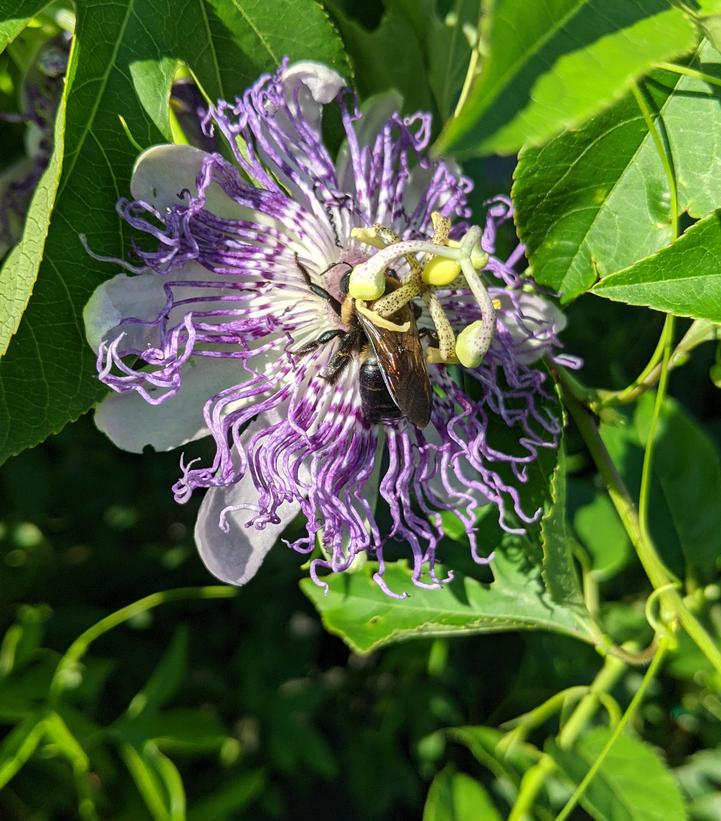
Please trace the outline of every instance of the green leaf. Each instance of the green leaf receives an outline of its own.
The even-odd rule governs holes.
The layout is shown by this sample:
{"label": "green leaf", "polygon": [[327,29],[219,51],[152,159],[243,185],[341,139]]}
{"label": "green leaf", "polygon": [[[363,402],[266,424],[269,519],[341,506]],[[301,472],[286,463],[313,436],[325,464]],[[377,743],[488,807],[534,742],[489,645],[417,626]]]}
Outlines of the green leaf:
{"label": "green leaf", "polygon": [[482,819],[486,821],[501,821],[501,816],[482,785],[470,776],[455,772],[451,767],[447,767],[436,776],[430,786],[423,814],[423,821],[468,821],[468,819]]}
{"label": "green leaf", "polygon": [[175,693],[182,682],[186,672],[188,648],[188,632],[187,625],[182,625],[176,630],[170,645],[145,685],[133,698],[127,711],[128,718],[135,718],[145,713],[153,712],[168,701]]}
{"label": "green leaf", "polygon": [[34,752],[45,732],[45,724],[42,718],[36,715],[27,718],[13,728],[0,744],[0,790],[4,787],[24,765]]}
{"label": "green leaf", "polygon": [[397,593],[408,592],[409,599],[400,600],[387,596],[370,576],[376,569],[372,564],[355,574],[340,574],[329,577],[327,594],[309,579],[301,580],[301,587],[317,608],[327,629],[342,638],[358,653],[367,653],[387,643],[421,636],[446,636],[528,629],[546,629],[567,634],[588,642],[593,642],[593,626],[587,614],[555,604],[544,590],[538,566],[531,559],[535,551],[526,540],[509,538],[497,551],[492,566],[495,580],[490,586],[457,572],[453,581],[439,590],[428,590],[414,587],[409,568],[402,562],[387,566],[384,578],[390,589]]}
{"label": "green leaf", "polygon": [[576,504],[572,518],[573,529],[591,558],[591,574],[599,581],[604,581],[613,577],[625,567],[632,555],[631,545],[626,532],[613,505],[605,494],[600,493],[598,489],[587,482],[571,481],[569,485],[569,495]]}
{"label": "green leaf", "polygon": [[697,33],[689,20],[665,0],[551,0],[541,3],[529,3],[525,0],[496,0],[483,22],[482,34],[487,50],[484,65],[459,116],[451,121],[440,139],[440,150],[464,156],[515,153],[524,143],[539,144],[561,130],[572,127],[618,97],[656,62],[686,53],[693,48]]}
{"label": "green leaf", "polygon": [[695,753],[686,760],[683,765],[674,769],[673,773],[687,799],[689,815],[694,821],[716,821],[721,815],[721,751],[717,749],[705,749]]}
{"label": "green leaf", "polygon": [[20,670],[28,664],[40,647],[45,631],[44,624],[50,614],[49,608],[45,605],[36,606],[24,605],[19,609],[16,621],[7,630],[0,643],[0,680],[14,671]]}
{"label": "green leaf", "polygon": [[87,773],[89,766],[89,760],[85,751],[60,715],[53,712],[48,715],[45,722],[47,740],[57,746],[62,753],[70,762],[76,773]]}
{"label": "green leaf", "polygon": [[[630,94],[607,111],[597,114],[577,131],[560,134],[540,149],[524,149],[520,156],[513,190],[519,234],[525,243],[536,281],[560,291],[566,302],[587,290],[595,281],[654,253],[672,240],[670,191],[659,153],[635,99]],[[696,79],[668,72],[655,72],[643,88],[652,111],[660,112],[662,128],[671,153],[678,191],[679,209],[699,218],[721,205],[721,155],[714,142],[721,127],[721,88]],[[703,42],[689,65],[721,78],[721,56],[711,45]]]}
{"label": "green leaf", "polygon": [[658,253],[608,277],[594,287],[593,293],[613,300],[689,317],[721,322],[721,210],[700,221],[686,231],[679,239]]}
{"label": "green leaf", "polygon": [[585,612],[585,606],[572,553],[573,545],[566,523],[566,469],[564,452],[561,450],[556,468],[552,477],[550,487],[551,499],[549,507],[541,522],[541,541],[543,553],[542,568],[544,582],[553,601]]}
{"label": "green leaf", "polygon": [[222,784],[208,796],[195,801],[189,809],[188,821],[208,821],[206,819],[243,817],[239,815],[263,790],[266,784],[266,777],[263,770],[257,769],[235,775],[232,779]]}
{"label": "green leaf", "polygon": [[161,777],[143,752],[129,744],[121,745],[120,753],[154,821],[171,821],[171,817],[169,805],[169,797],[166,792]]}
{"label": "green leaf", "polygon": [[153,745],[148,743],[143,751],[147,760],[153,764],[163,784],[168,797],[168,805],[169,817],[171,821],[186,821],[186,802],[185,791],[182,776],[173,762]]}
{"label": "green leaf", "polygon": [[[662,410],[652,463],[651,508],[653,512],[650,528],[666,562],[678,573],[691,575],[701,582],[711,581],[716,577],[721,553],[721,468],[718,451],[713,442],[673,400],[667,399]],[[636,494],[639,488],[644,445],[647,437],[653,406],[653,396],[645,395],[639,401],[631,423],[621,427],[601,425],[601,434],[632,493]]]}
{"label": "green leaf", "polygon": [[37,185],[27,214],[21,239],[10,252],[0,268],[0,358],[7,350],[11,339],[18,327],[33,290],[41,263],[61,173],[64,142],[66,90],[63,94],[56,115],[53,151],[47,167]]}
{"label": "green leaf", "polygon": [[145,713],[133,719],[123,717],[112,725],[113,732],[119,737],[137,747],[149,740],[164,750],[181,750],[187,753],[215,752],[230,738],[217,716],[207,709],[178,708],[157,713]]}
{"label": "green leaf", "polygon": [[403,97],[404,111],[408,113],[432,108],[433,102],[427,79],[422,46],[411,22],[396,8],[390,7],[386,10],[377,28],[371,31],[345,14],[337,5],[332,4],[333,19],[338,26],[353,66],[358,91],[362,99],[395,88]]}
{"label": "green leaf", "polygon": [[45,0],[0,0],[0,53],[20,34],[34,16],[39,13],[46,4]]}
{"label": "green leaf", "polygon": [[130,1],[109,5],[101,0],[86,0],[78,8],[76,42],[68,72],[64,162],[56,204],[35,289],[19,328],[0,364],[0,461],[38,442],[87,410],[104,393],[94,375],[94,355],[85,340],[81,312],[93,289],[116,270],[92,259],[83,249],[79,237],[84,234],[94,252],[113,257],[127,257],[130,248],[126,231],[114,210],[117,198],[128,193],[129,177],[136,154],[119,121],[121,115],[134,139],[144,147],[163,141],[164,116],[160,113],[168,98],[168,56],[186,61],[211,96],[238,94],[264,70],[275,68],[280,57],[316,59],[345,70],[342,46],[327,18],[314,0],[267,0],[241,3],[228,0],[185,0],[179,4],[164,0],[151,4]]}
{"label": "green leaf", "polygon": [[480,0],[451,0],[448,14],[442,20],[438,12],[439,0],[385,0],[386,8],[403,15],[413,28],[421,46],[429,84],[442,122],[447,120],[453,109],[463,84],[471,52],[472,38],[476,36],[480,13]]}
{"label": "green leaf", "polygon": [[[654,749],[642,741],[628,735],[621,735],[582,796],[581,802],[585,810],[597,821],[685,821],[686,815],[682,797],[672,776]],[[594,728],[584,734],[572,749],[566,751],[554,746],[549,750],[557,764],[574,783],[579,783],[599,755],[611,733],[608,728]]]}

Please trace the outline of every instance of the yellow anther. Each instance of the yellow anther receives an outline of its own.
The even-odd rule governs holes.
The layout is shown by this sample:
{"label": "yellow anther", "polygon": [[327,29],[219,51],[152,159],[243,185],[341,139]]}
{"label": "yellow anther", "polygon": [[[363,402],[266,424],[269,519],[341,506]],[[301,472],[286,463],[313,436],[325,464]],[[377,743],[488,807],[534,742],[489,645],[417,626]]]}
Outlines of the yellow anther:
{"label": "yellow anther", "polygon": [[361,265],[356,267],[351,273],[349,280],[348,293],[354,298],[358,300],[371,301],[378,299],[385,293],[386,281],[383,269],[373,271]]}
{"label": "yellow anther", "polygon": [[410,329],[410,320],[401,325],[394,323],[387,319],[381,316],[376,312],[370,309],[360,301],[355,301],[355,310],[357,311],[378,327],[388,330],[400,333],[407,333]]}
{"label": "yellow anther", "polygon": [[447,286],[460,276],[461,267],[459,262],[446,258],[435,256],[426,264],[421,275],[424,283],[438,287]]}
{"label": "yellow anther", "polygon": [[455,349],[456,355],[463,366],[467,368],[475,368],[480,365],[487,351],[488,346],[485,342],[486,331],[483,321],[479,320],[470,324],[460,332],[457,338]]}
{"label": "yellow anther", "polygon": [[497,298],[493,298],[495,299],[492,299],[492,303],[495,310],[499,310],[503,307],[502,304],[501,300]]}

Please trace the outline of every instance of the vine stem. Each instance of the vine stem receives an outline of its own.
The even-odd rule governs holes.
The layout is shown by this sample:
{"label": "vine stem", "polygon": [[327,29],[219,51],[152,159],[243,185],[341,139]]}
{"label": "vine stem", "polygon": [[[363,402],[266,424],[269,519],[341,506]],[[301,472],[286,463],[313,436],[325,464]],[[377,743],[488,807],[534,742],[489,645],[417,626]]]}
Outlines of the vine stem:
{"label": "vine stem", "polygon": [[51,704],[56,704],[64,688],[63,676],[76,665],[87,651],[91,643],[112,629],[142,613],[166,603],[196,599],[220,599],[231,598],[238,594],[235,587],[219,586],[191,587],[179,588],[153,593],[114,612],[96,622],[75,639],[59,661],[50,684],[49,697]]}
{"label": "vine stem", "polygon": [[[561,730],[558,736],[558,745],[563,749],[569,749],[575,742],[597,710],[604,695],[615,686],[625,669],[625,663],[614,656],[609,655],[591,686],[587,695],[582,699]],[[544,753],[538,762],[524,774],[517,799],[512,808],[507,821],[522,821],[530,812],[534,802],[546,779],[556,768],[556,763],[548,753]]]}
{"label": "vine stem", "polygon": [[[665,340],[662,332],[657,348],[648,364],[634,382],[622,390],[617,391],[597,390],[598,402],[595,396],[591,396],[590,403],[593,407],[601,408],[617,404],[625,404],[633,402],[641,395],[658,383],[662,372],[662,366],[661,362]],[[669,371],[684,364],[687,360],[690,353],[700,344],[718,339],[720,334],[718,326],[707,320],[695,320],[677,345],[670,357],[667,367]],[[577,397],[584,400],[585,396],[575,391]]]}
{"label": "vine stem", "polygon": [[677,590],[671,575],[664,565],[649,534],[643,530],[635,505],[601,437],[593,416],[575,397],[566,385],[563,370],[559,369],[564,403],[569,411],[603,479],[612,502],[646,573],[655,589],[665,588],[660,594],[665,607],[676,616],[684,629],[715,669],[721,675],[721,652],[710,635],[687,607]]}
{"label": "vine stem", "polygon": [[672,636],[663,636],[659,641],[657,651],[645,674],[641,684],[623,715],[617,723],[603,748],[584,777],[578,785],[560,812],[556,817],[555,821],[565,821],[570,814],[606,759],[614,745],[638,709],[651,683],[655,678],[666,653],[673,641]]}
{"label": "vine stem", "polygon": [[656,394],[650,427],[648,432],[643,461],[639,499],[639,517],[640,527],[645,540],[650,542],[649,519],[649,509],[653,454],[655,445],[656,433],[668,387],[669,373],[668,365],[670,360],[675,321],[673,316],[667,313],[660,342],[663,342],[663,351],[660,377]]}

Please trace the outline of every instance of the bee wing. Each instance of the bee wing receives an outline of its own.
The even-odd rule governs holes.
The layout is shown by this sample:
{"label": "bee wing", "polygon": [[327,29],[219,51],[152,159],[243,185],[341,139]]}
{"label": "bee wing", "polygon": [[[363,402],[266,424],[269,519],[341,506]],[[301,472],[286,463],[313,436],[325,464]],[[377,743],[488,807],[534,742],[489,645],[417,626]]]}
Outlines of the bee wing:
{"label": "bee wing", "polygon": [[402,333],[379,327],[359,312],[355,312],[357,319],[368,339],[374,354],[378,361],[383,379],[390,395],[396,405],[409,420],[419,428],[425,427],[430,421],[432,392],[426,365],[426,360],[411,307],[407,305],[393,315],[392,321],[399,324],[410,322],[410,330]]}

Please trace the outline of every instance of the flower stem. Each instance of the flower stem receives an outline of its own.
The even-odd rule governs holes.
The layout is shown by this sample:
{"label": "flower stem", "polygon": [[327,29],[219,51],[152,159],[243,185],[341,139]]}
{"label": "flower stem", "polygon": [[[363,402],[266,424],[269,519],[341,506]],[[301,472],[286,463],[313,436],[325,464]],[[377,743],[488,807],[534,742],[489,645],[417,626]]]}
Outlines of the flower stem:
{"label": "flower stem", "polygon": [[614,728],[604,747],[584,777],[578,785],[554,821],[565,821],[602,765],[617,740],[637,711],[649,686],[656,676],[666,651],[670,648],[671,636],[660,638],[657,650],[645,674],[640,686],[634,695],[627,709]]}
{"label": "flower stem", "polygon": [[49,697],[51,703],[57,703],[64,688],[63,675],[73,668],[88,650],[91,643],[112,629],[142,613],[163,604],[182,600],[232,598],[237,594],[237,588],[219,585],[215,586],[179,588],[153,593],[112,613],[95,623],[76,638],[59,661],[50,684]]}
{"label": "flower stem", "polygon": [[[613,656],[608,656],[598,675],[592,684],[588,693],[580,702],[558,735],[558,744],[563,749],[569,749],[584,729],[598,708],[601,700],[601,695],[613,688],[625,669],[624,662]],[[540,760],[523,775],[518,795],[507,821],[521,821],[529,814],[534,802],[546,779],[556,768],[555,760],[545,752]]]}

